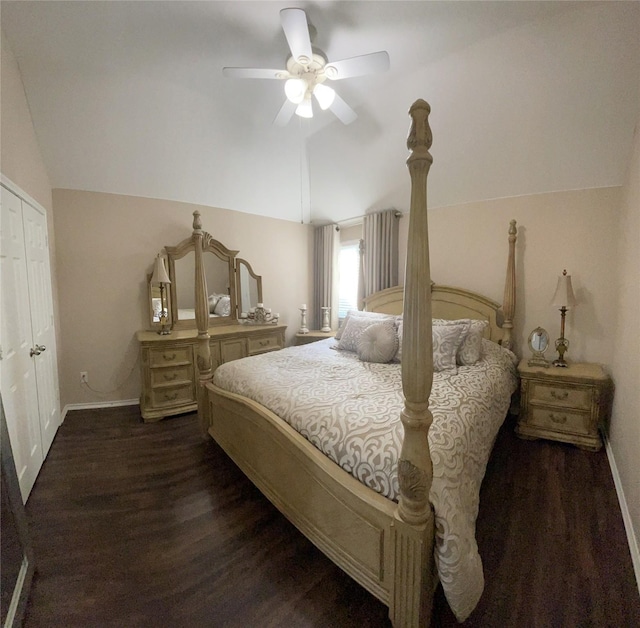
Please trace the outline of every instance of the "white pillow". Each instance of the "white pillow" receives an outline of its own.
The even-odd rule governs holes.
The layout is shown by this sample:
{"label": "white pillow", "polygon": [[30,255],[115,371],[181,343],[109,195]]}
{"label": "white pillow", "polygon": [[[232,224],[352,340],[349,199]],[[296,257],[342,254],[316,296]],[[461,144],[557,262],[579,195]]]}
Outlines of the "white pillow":
{"label": "white pillow", "polygon": [[357,343],[357,350],[358,356],[361,361],[377,363],[383,363],[390,362],[396,354],[398,349],[398,339],[394,321],[377,322],[364,329]]}
{"label": "white pillow", "polygon": [[215,308],[220,298],[220,296],[215,294],[208,295],[208,299],[209,313],[212,314],[215,312]]}
{"label": "white pillow", "polygon": [[358,343],[362,334],[368,327],[380,323],[381,321],[375,318],[358,317],[350,316],[347,321],[337,346],[338,349],[348,351],[357,352]]}
{"label": "white pillow", "polygon": [[214,309],[214,314],[223,317],[230,315],[230,296],[221,296],[218,301]]}
{"label": "white pillow", "polygon": [[386,320],[394,320],[397,316],[374,312],[368,312],[356,310],[349,310],[338,330],[335,336],[335,340],[340,340],[343,332],[349,319],[353,317],[376,319],[379,321]]}

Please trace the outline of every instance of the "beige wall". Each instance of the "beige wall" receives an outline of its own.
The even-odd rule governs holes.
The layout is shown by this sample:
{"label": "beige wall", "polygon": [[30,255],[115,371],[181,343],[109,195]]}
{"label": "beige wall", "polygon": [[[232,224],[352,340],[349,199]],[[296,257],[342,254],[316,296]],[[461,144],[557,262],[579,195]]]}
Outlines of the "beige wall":
{"label": "beige wall", "polygon": [[640,404],[638,385],[640,381],[640,181],[640,118],[636,127],[633,152],[628,171],[628,180],[623,190],[617,245],[617,255],[612,255],[616,265],[613,281],[618,287],[617,300],[613,302],[610,314],[614,322],[613,351],[611,366],[616,386],[612,423],[610,433],[610,443],[634,531],[630,543],[636,559],[636,575],[640,587],[640,558],[638,546],[640,539]]}
{"label": "beige wall", "polygon": [[[475,290],[502,303],[506,268],[508,227],[511,218],[518,222],[517,263],[517,297],[516,332],[517,352],[527,352],[527,335],[537,326],[545,327],[553,340],[560,335],[560,312],[550,304],[554,293],[558,276],[565,268],[572,276],[572,282],[578,305],[567,313],[565,336],[570,340],[569,359],[599,362],[609,364],[612,357],[611,305],[617,294],[615,283],[610,280],[614,273],[620,188],[601,188],[492,200],[429,210],[431,278],[438,283],[459,286]],[[409,214],[401,219],[400,240],[400,258],[405,258]]]}
{"label": "beige wall", "polygon": [[[140,383],[136,331],[147,327],[148,314],[146,274],[151,272],[154,258],[165,245],[175,245],[191,235],[192,213],[196,207],[201,212],[204,229],[230,249],[237,250],[263,278],[263,296],[265,305],[281,315],[280,321],[288,325],[287,336],[289,343],[299,326],[299,304],[311,300],[310,289],[309,250],[311,246],[311,228],[307,225],[255,216],[239,212],[175,202],[100,193],[55,189],[53,195],[58,256],[58,274],[62,342],[65,349],[65,360],[60,372],[62,406],[69,404],[135,399],[140,394]],[[102,392],[93,392],[79,385],[79,371],[88,371],[90,387]]]}

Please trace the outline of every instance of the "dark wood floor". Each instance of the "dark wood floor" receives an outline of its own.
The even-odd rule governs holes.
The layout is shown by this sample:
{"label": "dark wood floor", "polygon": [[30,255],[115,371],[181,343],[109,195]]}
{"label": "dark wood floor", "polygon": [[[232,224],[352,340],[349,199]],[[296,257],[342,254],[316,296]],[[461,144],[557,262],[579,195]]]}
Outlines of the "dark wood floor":
{"label": "dark wood floor", "polygon": [[[386,608],[346,576],[295,530],[238,470],[215,443],[200,438],[194,414],[143,425],[137,407],[70,413],[61,427],[26,507],[38,567],[25,622],[26,627],[149,626],[196,627],[389,627]],[[483,487],[477,530],[487,584],[479,606],[464,625],[490,627],[640,626],[640,601],[616,495],[604,451],[594,454],[556,443],[518,441],[509,421],[499,435]],[[436,597],[435,624],[444,628],[457,625],[440,591]]]}

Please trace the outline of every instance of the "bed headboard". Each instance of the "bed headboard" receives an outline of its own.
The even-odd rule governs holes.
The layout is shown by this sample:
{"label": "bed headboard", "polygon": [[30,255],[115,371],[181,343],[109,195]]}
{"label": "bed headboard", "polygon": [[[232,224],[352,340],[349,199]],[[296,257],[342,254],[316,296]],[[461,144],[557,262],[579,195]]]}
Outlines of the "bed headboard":
{"label": "bed headboard", "polygon": [[[455,287],[431,284],[432,310],[433,318],[452,320],[467,318],[489,321],[489,325],[485,333],[485,337],[512,350],[512,340],[513,316],[515,309],[515,243],[517,235],[516,222],[512,219],[509,229],[509,250],[505,288],[504,304],[502,305],[478,293]],[[397,286],[377,292],[364,299],[365,310],[397,315],[403,314],[404,286]]]}

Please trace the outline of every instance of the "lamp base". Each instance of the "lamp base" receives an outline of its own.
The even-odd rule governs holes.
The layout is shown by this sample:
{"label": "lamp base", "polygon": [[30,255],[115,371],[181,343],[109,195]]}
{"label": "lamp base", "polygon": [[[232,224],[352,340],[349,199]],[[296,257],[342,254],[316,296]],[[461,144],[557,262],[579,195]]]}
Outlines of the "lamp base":
{"label": "lamp base", "polygon": [[570,365],[562,358],[558,358],[552,362],[553,366],[558,367],[562,367],[566,368]]}

